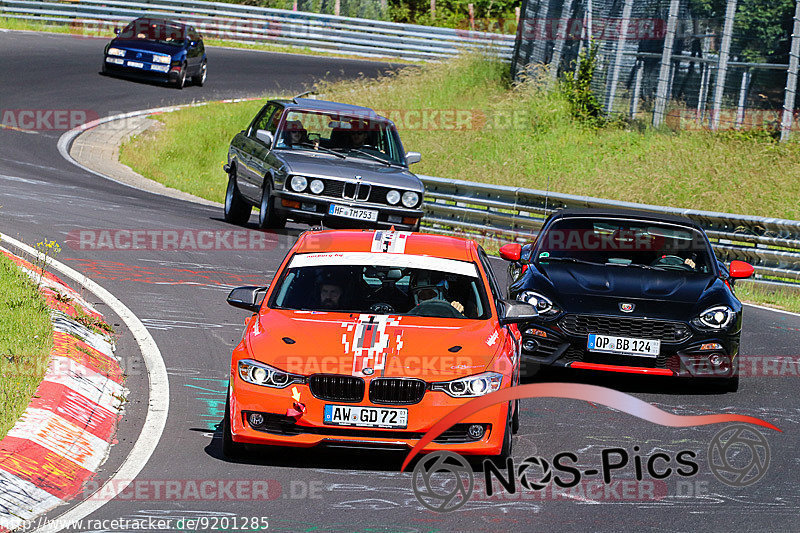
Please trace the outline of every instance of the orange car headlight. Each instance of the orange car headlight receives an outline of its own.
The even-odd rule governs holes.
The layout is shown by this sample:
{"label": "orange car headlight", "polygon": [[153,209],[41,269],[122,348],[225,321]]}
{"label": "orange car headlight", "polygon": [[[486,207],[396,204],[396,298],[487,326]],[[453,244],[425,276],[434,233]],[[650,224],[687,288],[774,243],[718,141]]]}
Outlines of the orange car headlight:
{"label": "orange car headlight", "polygon": [[459,398],[476,397],[484,395],[499,390],[503,378],[502,374],[494,372],[485,372],[476,375],[445,382],[436,382],[431,384],[431,390],[437,390],[442,391],[453,397]]}
{"label": "orange car headlight", "polygon": [[249,383],[262,386],[277,388],[284,388],[293,383],[303,383],[306,379],[300,375],[288,373],[260,362],[246,359],[238,361],[238,369],[241,379]]}

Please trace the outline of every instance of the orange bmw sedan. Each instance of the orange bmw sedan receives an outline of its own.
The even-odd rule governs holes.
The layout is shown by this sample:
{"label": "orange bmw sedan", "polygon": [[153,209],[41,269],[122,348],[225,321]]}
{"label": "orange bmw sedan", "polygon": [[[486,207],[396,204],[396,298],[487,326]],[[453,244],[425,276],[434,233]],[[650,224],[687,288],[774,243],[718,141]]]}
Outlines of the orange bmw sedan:
{"label": "orange bmw sedan", "polygon": [[[252,444],[310,447],[319,445],[410,449],[439,419],[471,399],[519,383],[520,334],[515,324],[536,318],[536,309],[527,303],[503,300],[485,251],[473,241],[446,236],[384,230],[315,231],[304,232],[287,255],[269,287],[239,287],[230,292],[228,303],[255,313],[247,320],[243,337],[233,351],[223,430],[223,452],[227,457],[239,456]],[[512,403],[489,407],[457,423],[433,441],[424,451],[449,450],[468,455],[508,456],[518,423],[518,404]]]}

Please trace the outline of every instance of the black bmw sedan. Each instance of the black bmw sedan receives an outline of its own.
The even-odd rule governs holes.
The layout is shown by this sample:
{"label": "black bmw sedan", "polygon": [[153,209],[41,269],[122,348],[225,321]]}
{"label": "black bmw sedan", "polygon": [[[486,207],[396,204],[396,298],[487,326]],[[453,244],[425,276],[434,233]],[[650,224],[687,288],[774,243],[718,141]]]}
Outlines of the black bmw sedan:
{"label": "black bmw sedan", "polygon": [[523,362],[580,369],[654,375],[713,378],[713,383],[731,391],[738,388],[738,355],[742,321],[742,305],[733,292],[734,279],[751,277],[754,267],[741,261],[733,261],[728,268],[717,259],[704,231],[690,219],[645,213],[604,210],[562,210],[549,217],[535,241],[524,245],[509,244],[500,249],[500,256],[511,262],[509,296],[532,304],[539,310],[539,319],[520,327],[523,337]]}
{"label": "black bmw sedan", "polygon": [[180,89],[184,87],[188,77],[194,85],[202,86],[205,82],[207,74],[207,60],[202,37],[192,26],[166,20],[150,18],[139,18],[129,23],[123,30],[116,30],[117,36],[105,48],[102,70],[103,74],[116,74],[165,81]]}

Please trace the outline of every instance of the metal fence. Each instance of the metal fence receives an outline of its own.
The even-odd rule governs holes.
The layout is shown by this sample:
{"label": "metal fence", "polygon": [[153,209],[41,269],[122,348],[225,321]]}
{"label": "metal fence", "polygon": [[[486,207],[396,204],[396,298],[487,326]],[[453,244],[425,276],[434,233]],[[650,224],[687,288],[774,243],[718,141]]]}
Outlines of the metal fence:
{"label": "metal fence", "polygon": [[408,60],[438,60],[466,51],[480,51],[510,61],[514,45],[514,36],[493,33],[424,26],[322,14],[274,9],[246,5],[192,0],[73,0],[68,2],[19,0],[0,0],[0,17],[20,19],[51,24],[66,24],[82,30],[105,30],[143,15],[160,16],[192,25],[207,37],[225,40],[296,46],[318,51],[343,53],[351,55],[396,58]]}
{"label": "metal fence", "polygon": [[524,0],[512,70],[519,75],[531,64],[549,64],[553,76],[574,71],[579,52],[591,45],[598,46],[597,67],[592,83],[593,90],[608,114],[617,113],[658,126],[665,125],[672,128],[725,129],[760,128],[786,139],[796,118],[794,111],[800,41],[800,0],[776,0],[759,4],[729,0],[702,2],[694,0]]}
{"label": "metal fence", "polygon": [[560,208],[620,208],[664,214],[684,216],[699,223],[709,236],[718,258],[726,262],[737,259],[754,264],[758,278],[775,278],[800,284],[800,221],[788,220],[683,209],[609,200],[528,189],[508,187],[426,176],[420,176],[426,187],[425,216],[423,222],[426,230],[466,236],[490,244],[529,241],[534,237],[548,215]]}

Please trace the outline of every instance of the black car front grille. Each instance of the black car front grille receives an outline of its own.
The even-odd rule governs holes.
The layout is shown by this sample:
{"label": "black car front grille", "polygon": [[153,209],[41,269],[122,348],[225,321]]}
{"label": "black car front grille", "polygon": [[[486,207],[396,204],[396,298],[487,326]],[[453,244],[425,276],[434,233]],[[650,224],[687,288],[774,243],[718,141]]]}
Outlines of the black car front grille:
{"label": "black car front grille", "polygon": [[686,324],[679,322],[653,319],[579,314],[571,314],[563,317],[559,322],[560,327],[569,334],[577,336],[582,336],[594,333],[599,334],[621,336],[649,339],[658,339],[665,343],[676,343],[684,341],[691,336],[691,332]]}
{"label": "black car front grille", "polygon": [[422,399],[426,391],[427,385],[424,381],[417,379],[389,378],[376,378],[371,381],[369,388],[369,398],[371,402],[376,404],[407,405],[419,403]]}
{"label": "black car front grille", "polygon": [[337,180],[320,180],[323,181],[324,187],[323,191],[320,195],[327,196],[337,198],[342,198],[344,189],[344,182]]}
{"label": "black car front grille", "polygon": [[153,58],[153,54],[152,53],[133,51],[135,50],[125,50],[125,59],[130,60],[144,62],[152,62]]}
{"label": "black car front grille", "polygon": [[345,182],[343,189],[343,197],[347,199],[362,201],[366,201],[369,199],[372,186],[370,184],[358,182]]}
{"label": "black car front grille", "polygon": [[321,400],[345,402],[361,402],[364,396],[365,384],[363,379],[358,377],[328,374],[316,374],[309,377],[308,383],[312,395]]}

